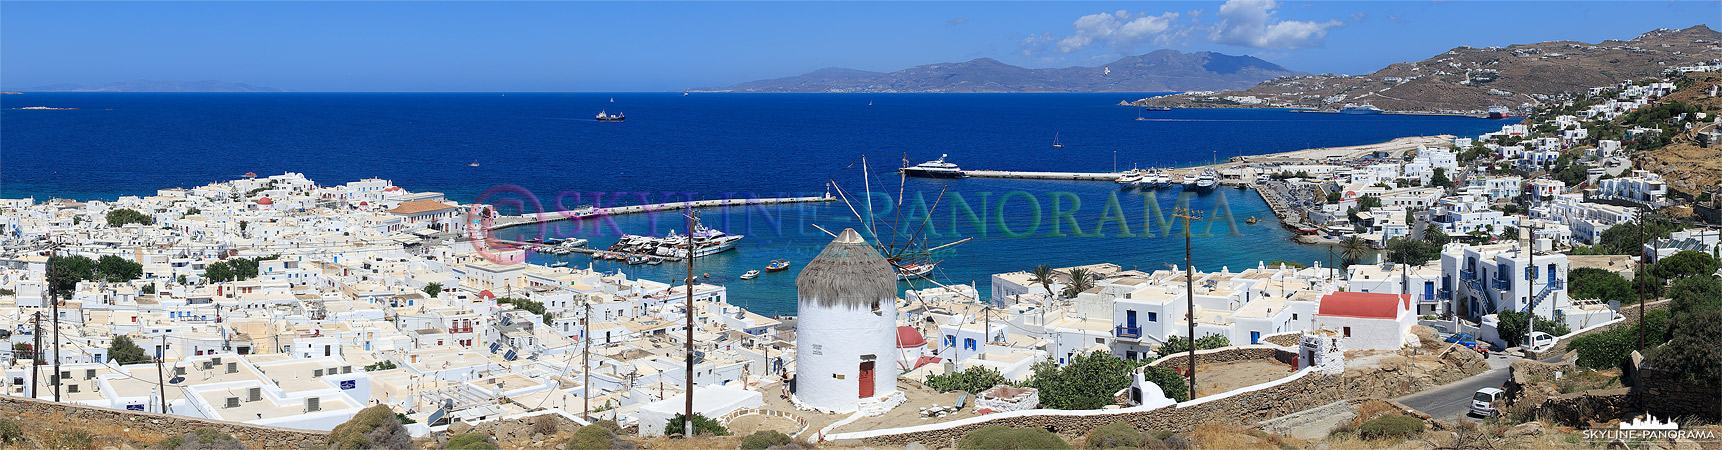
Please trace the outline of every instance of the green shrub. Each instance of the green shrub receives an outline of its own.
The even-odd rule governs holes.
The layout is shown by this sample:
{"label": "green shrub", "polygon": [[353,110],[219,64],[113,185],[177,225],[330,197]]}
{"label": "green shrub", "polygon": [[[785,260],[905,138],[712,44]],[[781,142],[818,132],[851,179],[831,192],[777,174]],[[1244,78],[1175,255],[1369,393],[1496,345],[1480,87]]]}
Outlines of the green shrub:
{"label": "green shrub", "polygon": [[194,432],[201,444],[212,444],[219,441],[234,440],[233,436],[221,432],[213,428],[203,427],[195,430]]}
{"label": "green shrub", "polygon": [[185,439],[179,436],[172,436],[157,442],[152,448],[161,449],[175,449],[185,444]]}
{"label": "green shrub", "polygon": [[16,445],[22,445],[25,439],[22,429],[17,423],[9,419],[0,419],[0,447]]}
{"label": "green shrub", "polygon": [[1036,428],[1012,428],[1000,426],[990,426],[969,433],[957,442],[957,449],[964,450],[1049,450],[1071,449],[1072,447],[1052,432]]}
{"label": "green shrub", "polygon": [[615,438],[611,430],[599,424],[578,427],[566,446],[566,450],[608,450],[612,448]]}
{"label": "green shrub", "polygon": [[[700,414],[696,413],[693,417],[692,421],[697,435],[712,436],[723,436],[729,434],[728,430],[721,424],[714,420],[706,417]],[[669,420],[664,431],[665,435],[685,435],[684,430],[684,415],[678,414]]]}
{"label": "green shrub", "polygon": [[453,437],[449,441],[443,448],[445,450],[497,450],[500,448],[496,444],[489,442],[490,436],[479,433],[465,433]]}
{"label": "green shrub", "polygon": [[1002,376],[1000,372],[992,368],[981,366],[972,366],[963,371],[944,375],[928,375],[925,385],[940,392],[962,391],[977,394],[1000,384],[1010,384],[1010,380]]}
{"label": "green shrub", "polygon": [[1359,429],[1360,435],[1365,439],[1373,440],[1378,439],[1410,437],[1422,432],[1425,425],[1420,419],[1411,416],[1396,414],[1391,414],[1376,418],[1364,423]]}
{"label": "green shrub", "polygon": [[555,434],[560,425],[558,417],[553,414],[544,414],[533,419],[532,426],[532,430],[534,434],[549,435]]}
{"label": "green shrub", "polygon": [[1134,448],[1142,447],[1146,439],[1143,433],[1130,424],[1122,422],[1117,422],[1097,427],[1087,436],[1086,448],[1093,449]]}
{"label": "green shrub", "polygon": [[788,445],[794,442],[791,437],[780,432],[772,430],[765,430],[756,432],[745,437],[738,447],[738,450],[763,450],[771,447]]}
{"label": "green shrub", "polygon": [[362,410],[348,421],[334,428],[328,436],[326,441],[329,445],[341,450],[364,449],[407,449],[411,447],[411,437],[393,411],[384,405],[376,405]]}
{"label": "green shrub", "polygon": [[86,431],[80,430],[70,430],[53,433],[43,445],[46,449],[62,450],[85,450],[94,448],[94,435]]}

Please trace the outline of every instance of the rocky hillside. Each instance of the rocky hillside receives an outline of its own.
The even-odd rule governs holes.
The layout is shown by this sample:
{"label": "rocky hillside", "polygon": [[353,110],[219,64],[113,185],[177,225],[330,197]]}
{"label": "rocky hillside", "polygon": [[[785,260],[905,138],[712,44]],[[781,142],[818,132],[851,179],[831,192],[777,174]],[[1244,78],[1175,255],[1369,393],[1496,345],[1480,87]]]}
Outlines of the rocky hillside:
{"label": "rocky hillside", "polygon": [[1582,94],[1591,87],[1610,85],[1623,80],[1661,75],[1667,69],[1710,62],[1722,56],[1722,34],[1699,24],[1682,30],[1658,29],[1626,41],[1610,40],[1595,44],[1570,41],[1557,41],[1489,48],[1459,47],[1423,61],[1393,64],[1368,75],[1309,75],[1276,78],[1244,90],[1213,93],[1190,93],[1145,99],[1131,103],[1138,106],[1211,107],[1281,107],[1337,109],[1347,103],[1370,104],[1388,111],[1466,113],[1482,113],[1493,105],[1523,109],[1569,94]]}
{"label": "rocky hillside", "polygon": [[1302,74],[1251,56],[1236,56],[1207,52],[1184,53],[1173,50],[1159,50],[1146,54],[1126,57],[1102,66],[1034,69],[1013,66],[990,58],[984,58],[958,63],[928,64],[888,73],[836,68],[821,69],[801,76],[749,82],[725,87],[702,88],[694,91],[748,92],[752,93],[777,92],[853,93],[858,92],[906,93],[1044,92],[1146,92],[1241,89],[1271,78]]}

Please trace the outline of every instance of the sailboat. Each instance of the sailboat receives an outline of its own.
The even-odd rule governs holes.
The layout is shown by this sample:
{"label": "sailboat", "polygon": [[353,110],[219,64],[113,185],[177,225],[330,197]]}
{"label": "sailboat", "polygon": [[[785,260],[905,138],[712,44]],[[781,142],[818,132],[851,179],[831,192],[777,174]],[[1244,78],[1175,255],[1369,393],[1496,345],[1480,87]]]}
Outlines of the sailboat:
{"label": "sailboat", "polygon": [[1054,141],[1052,146],[1055,148],[1063,148],[1064,146],[1059,140],[1059,133],[1055,132],[1055,136]]}
{"label": "sailboat", "polygon": [[475,161],[471,163],[470,162],[469,167],[478,167],[480,166],[479,162]]}

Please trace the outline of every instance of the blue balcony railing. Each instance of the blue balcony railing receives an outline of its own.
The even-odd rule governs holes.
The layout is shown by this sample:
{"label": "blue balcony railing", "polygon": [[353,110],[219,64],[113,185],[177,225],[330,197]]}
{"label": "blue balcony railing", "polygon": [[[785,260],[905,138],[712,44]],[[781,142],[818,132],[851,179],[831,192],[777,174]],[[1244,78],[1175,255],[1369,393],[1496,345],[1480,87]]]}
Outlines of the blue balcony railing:
{"label": "blue balcony railing", "polygon": [[1140,338],[1142,334],[1140,326],[1133,327],[1121,325],[1115,326],[1115,337],[1122,338]]}

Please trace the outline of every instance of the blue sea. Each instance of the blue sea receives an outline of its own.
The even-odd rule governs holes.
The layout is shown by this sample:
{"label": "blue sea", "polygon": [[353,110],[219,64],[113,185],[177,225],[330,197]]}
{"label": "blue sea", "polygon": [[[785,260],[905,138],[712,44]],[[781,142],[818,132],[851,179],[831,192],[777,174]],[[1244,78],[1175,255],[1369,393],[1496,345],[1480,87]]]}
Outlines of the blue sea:
{"label": "blue sea", "polygon": [[[701,199],[824,194],[834,181],[853,201],[703,210],[704,224],[746,237],[736,250],[697,260],[695,271],[729,287],[732,301],[766,314],[794,314],[794,274],[831,238],[819,229],[870,228],[856,216],[867,216],[881,241],[902,248],[913,234],[930,246],[973,238],[938,253],[937,283],[978,283],[984,296],[990,274],[1047,265],[1062,266],[1107,262],[1148,271],[1182,263],[1183,239],[1161,219],[1184,204],[1220,219],[1195,223],[1195,263],[1201,270],[1241,270],[1263,260],[1328,261],[1327,247],[1294,245],[1255,192],[1226,188],[1203,194],[1121,188],[1114,183],[986,179],[936,180],[897,177],[893,169],[943,156],[967,169],[1100,172],[1133,167],[1187,166],[1235,156],[1380,142],[1403,136],[1441,134],[1474,135],[1500,128],[1502,121],[1434,116],[1296,114],[1281,110],[1181,110],[1145,113],[1115,104],[1153,93],[1061,94],[354,93],[192,94],[168,93],[33,93],[0,98],[0,197],[108,199],[259,174],[300,172],[326,186],[376,176],[413,191],[439,191],[460,202],[517,200],[529,209]],[[584,237],[603,248],[619,234],[685,232],[682,214],[665,213],[502,230],[503,237]],[[667,281],[679,279],[680,265],[640,266],[601,262],[594,267]],[[793,269],[743,282],[735,277],[775,259],[791,260]],[[626,114],[626,123],[604,123],[593,120],[598,111]],[[590,259],[572,254],[561,259],[583,267]],[[558,257],[535,254],[533,262],[551,263]],[[77,110],[18,110],[33,105]],[[901,283],[904,288],[932,287],[932,283]]]}

